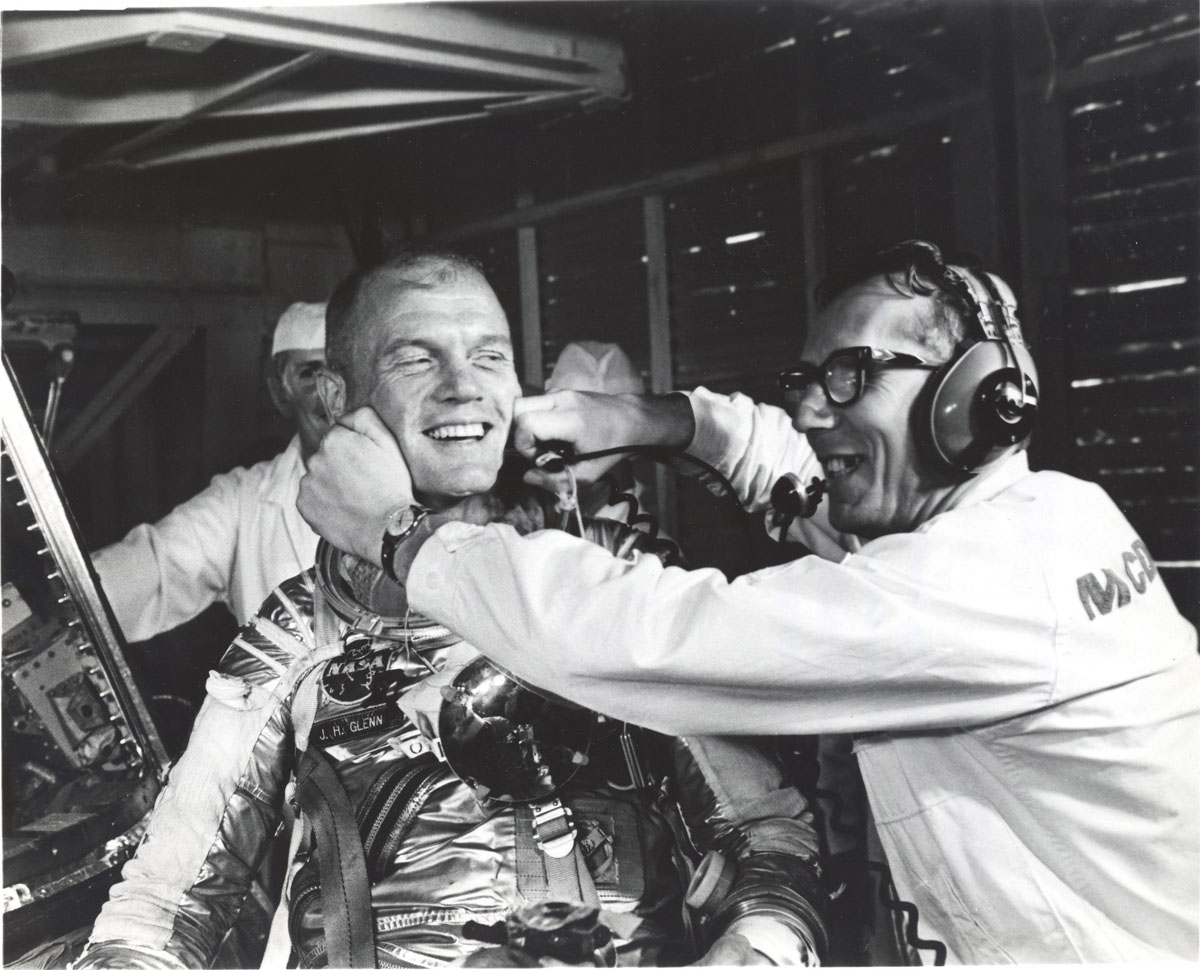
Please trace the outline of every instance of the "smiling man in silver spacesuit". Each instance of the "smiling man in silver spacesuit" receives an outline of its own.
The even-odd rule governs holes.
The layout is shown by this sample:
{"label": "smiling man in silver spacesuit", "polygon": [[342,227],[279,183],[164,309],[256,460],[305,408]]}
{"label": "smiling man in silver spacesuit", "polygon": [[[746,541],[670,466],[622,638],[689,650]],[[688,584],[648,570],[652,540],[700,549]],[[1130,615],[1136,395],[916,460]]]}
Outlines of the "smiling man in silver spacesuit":
{"label": "smiling man in silver spacesuit", "polygon": [[[290,943],[301,966],[534,965],[538,955],[571,962],[635,965],[688,962],[707,950],[709,963],[814,963],[824,946],[815,837],[806,804],[768,757],[750,743],[716,738],[667,738],[528,691],[449,631],[410,611],[402,588],[375,566],[323,543],[314,569],[282,584],[238,635],[211,681],[187,752],[172,772],[140,848],[103,911],[79,966],[206,966],[236,914],[287,798],[299,811],[285,903],[272,941]],[[518,386],[507,318],[476,265],[451,253],[406,253],[348,278],[335,292],[328,310],[329,374],[321,392],[334,415],[358,407],[400,444],[419,504],[401,506],[388,517],[383,543],[395,547],[433,512],[471,523],[506,522],[524,533],[545,527],[540,504],[529,488],[500,474]],[[671,557],[670,552],[620,522],[584,520],[585,537],[620,555]],[[686,897],[693,860],[711,852]]]}

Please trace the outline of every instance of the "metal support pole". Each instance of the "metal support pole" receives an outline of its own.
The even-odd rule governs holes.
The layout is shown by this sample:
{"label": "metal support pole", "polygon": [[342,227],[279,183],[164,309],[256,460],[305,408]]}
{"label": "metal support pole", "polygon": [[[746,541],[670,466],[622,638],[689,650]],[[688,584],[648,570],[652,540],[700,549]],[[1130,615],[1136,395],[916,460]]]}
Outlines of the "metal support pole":
{"label": "metal support pole", "polygon": [[[659,394],[669,392],[674,384],[671,344],[666,222],[664,201],[661,194],[651,194],[643,197],[645,245],[647,261],[648,319],[652,393]],[[661,464],[656,464],[656,506],[659,522],[664,532],[672,536],[677,530],[677,495],[673,471]]]}
{"label": "metal support pole", "polygon": [[[517,242],[521,319],[521,337],[524,367],[524,384],[530,388],[540,390],[544,382],[544,370],[536,228],[532,225],[517,227]],[[532,196],[527,189],[519,193],[518,207],[529,206]]]}

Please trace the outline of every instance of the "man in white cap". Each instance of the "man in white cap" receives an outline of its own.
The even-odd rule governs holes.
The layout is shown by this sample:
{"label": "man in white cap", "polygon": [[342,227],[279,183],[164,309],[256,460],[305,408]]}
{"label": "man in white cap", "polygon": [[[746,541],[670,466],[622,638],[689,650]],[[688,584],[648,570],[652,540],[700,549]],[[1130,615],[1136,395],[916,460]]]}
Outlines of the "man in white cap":
{"label": "man in white cap", "polygon": [[130,642],[146,640],[190,620],[216,601],[225,603],[240,624],[250,619],[276,584],[314,565],[317,537],[295,509],[300,479],[330,422],[316,392],[317,376],[325,364],[325,303],[293,303],[281,316],[274,331],[269,389],[277,409],[295,425],[296,433],[285,449],[273,459],[215,476],[208,487],[153,524],[139,524],[122,540],[99,551],[92,559],[122,631]]}

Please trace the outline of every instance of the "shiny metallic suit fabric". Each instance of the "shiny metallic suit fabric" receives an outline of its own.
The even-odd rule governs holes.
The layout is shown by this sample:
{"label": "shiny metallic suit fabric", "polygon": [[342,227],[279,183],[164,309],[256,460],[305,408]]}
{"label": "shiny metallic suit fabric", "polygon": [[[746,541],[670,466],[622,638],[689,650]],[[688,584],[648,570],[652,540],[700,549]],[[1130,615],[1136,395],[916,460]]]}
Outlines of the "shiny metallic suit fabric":
{"label": "shiny metallic suit fabric", "polygon": [[[483,944],[463,938],[464,924],[500,922],[513,908],[548,896],[537,848],[515,834],[529,815],[511,806],[484,803],[427,749],[436,729],[443,688],[478,652],[454,641],[416,652],[383,639],[355,646],[358,664],[345,664],[345,623],[313,619],[327,608],[310,571],[282,584],[238,636],[209,682],[209,694],[185,754],[172,772],[142,844],[96,923],[91,942],[77,966],[207,966],[234,918],[278,822],[297,759],[296,718],[332,763],[354,809],[366,849],[379,966],[439,966],[463,957]],[[682,899],[691,858],[715,848],[742,864],[728,912],[718,911],[702,932],[710,943],[733,918],[757,911],[803,923],[819,939],[817,842],[807,805],[770,759],[751,743],[729,738],[668,738],[634,729],[651,784],[633,787],[617,736],[625,726],[599,718],[589,762],[559,795],[572,810],[603,910],[639,916],[620,925],[635,944],[621,949],[622,965],[690,959],[688,948],[664,949],[660,941],[683,941],[688,933]],[[285,894],[293,945],[303,965],[324,965],[323,906],[314,856],[320,845],[300,844]],[[604,519],[588,523],[588,539],[628,555],[659,552],[643,534]],[[382,675],[402,701],[383,705],[364,682]],[[301,695],[317,700],[315,712],[296,710]]]}

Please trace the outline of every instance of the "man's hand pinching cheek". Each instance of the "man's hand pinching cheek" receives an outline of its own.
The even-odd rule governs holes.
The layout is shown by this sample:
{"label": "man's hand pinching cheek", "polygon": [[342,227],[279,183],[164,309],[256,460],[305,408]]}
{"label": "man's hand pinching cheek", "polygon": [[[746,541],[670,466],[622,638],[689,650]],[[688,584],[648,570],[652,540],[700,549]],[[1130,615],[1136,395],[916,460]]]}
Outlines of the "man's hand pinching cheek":
{"label": "man's hand pinching cheek", "polygon": [[301,514],[316,532],[336,547],[375,562],[383,528],[390,511],[413,501],[411,479],[399,448],[391,434],[372,410],[363,408],[344,416],[326,435],[317,452],[309,461],[308,472],[301,481],[297,507]]}
{"label": "man's hand pinching cheek", "polygon": [[544,395],[518,399],[514,404],[514,424],[513,439],[515,447],[528,458],[534,458],[547,449],[548,443],[566,443],[573,451],[585,450],[583,439],[587,419],[579,406],[580,395],[570,391],[557,391]]}

